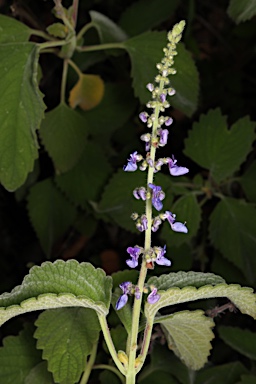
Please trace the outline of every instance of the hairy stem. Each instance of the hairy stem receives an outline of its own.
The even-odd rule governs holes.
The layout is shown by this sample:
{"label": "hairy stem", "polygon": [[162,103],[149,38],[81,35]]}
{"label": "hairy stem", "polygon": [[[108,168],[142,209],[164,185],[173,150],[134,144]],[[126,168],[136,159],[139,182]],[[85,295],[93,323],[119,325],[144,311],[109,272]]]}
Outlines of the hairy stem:
{"label": "hairy stem", "polygon": [[91,354],[89,359],[86,364],[86,366],[84,372],[80,381],[80,384],[85,384],[88,382],[89,376],[90,376],[93,365],[96,358],[96,354],[98,345],[98,340],[93,346]]}
{"label": "hairy stem", "polygon": [[66,87],[67,77],[68,65],[68,61],[66,58],[63,62],[63,69],[61,85],[61,94],[60,99],[61,103],[65,103],[65,95]]}

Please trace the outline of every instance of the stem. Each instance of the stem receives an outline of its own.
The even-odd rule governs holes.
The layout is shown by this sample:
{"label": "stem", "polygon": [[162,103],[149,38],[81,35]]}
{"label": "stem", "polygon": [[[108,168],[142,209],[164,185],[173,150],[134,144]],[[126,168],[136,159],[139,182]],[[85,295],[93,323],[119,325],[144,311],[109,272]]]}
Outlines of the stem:
{"label": "stem", "polygon": [[68,61],[66,58],[63,63],[63,69],[61,85],[61,90],[60,101],[61,103],[65,103],[65,95],[67,79],[68,65]]}
{"label": "stem", "polygon": [[98,316],[101,327],[104,337],[106,343],[108,347],[110,353],[117,367],[122,374],[125,375],[125,370],[122,364],[118,358],[116,350],[111,337],[106,319],[106,317],[98,314]]}
{"label": "stem", "polygon": [[123,375],[120,373],[118,369],[112,366],[104,364],[97,364],[99,365],[94,365],[92,369],[105,369],[113,372],[118,376],[120,380],[123,384],[125,383],[125,379]]}
{"label": "stem", "polygon": [[79,41],[87,31],[91,28],[95,26],[93,22],[89,22],[88,24],[84,25],[80,31],[78,32],[77,37],[77,41]]}
{"label": "stem", "polygon": [[80,384],[86,384],[88,380],[91,373],[91,371],[93,367],[94,362],[96,358],[96,354],[98,345],[98,340],[93,346],[91,354],[89,360],[87,361],[85,369],[82,377],[80,381]]}
{"label": "stem", "polygon": [[67,61],[69,65],[73,68],[79,77],[83,74],[82,73],[77,65],[70,59],[67,60]]}
{"label": "stem", "polygon": [[43,31],[34,29],[30,29],[31,35],[33,35],[44,38],[46,40],[53,40],[55,39]]}
{"label": "stem", "polygon": [[76,47],[76,50],[80,52],[86,52],[102,50],[109,49],[125,49],[124,44],[122,43],[105,43],[107,44],[102,44],[86,46],[82,47]]}
{"label": "stem", "polygon": [[72,16],[74,27],[75,29],[77,21],[78,8],[79,4],[79,0],[73,0],[73,12]]}
{"label": "stem", "polygon": [[144,332],[143,342],[140,355],[139,356],[139,364],[136,370],[136,374],[137,373],[140,371],[144,364],[145,360],[147,356],[151,338],[153,326],[153,321],[148,321]]}
{"label": "stem", "polygon": [[55,47],[60,46],[66,45],[67,43],[67,41],[65,40],[56,40],[52,41],[48,41],[40,44],[38,44],[40,50],[47,48]]}

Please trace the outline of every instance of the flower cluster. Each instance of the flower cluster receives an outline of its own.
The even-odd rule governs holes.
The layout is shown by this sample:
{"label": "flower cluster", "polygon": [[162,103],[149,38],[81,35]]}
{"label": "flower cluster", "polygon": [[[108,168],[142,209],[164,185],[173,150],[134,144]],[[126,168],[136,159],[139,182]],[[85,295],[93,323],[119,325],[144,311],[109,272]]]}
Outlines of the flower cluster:
{"label": "flower cluster", "polygon": [[[186,223],[176,222],[176,215],[168,210],[162,213],[163,205],[165,194],[161,187],[153,183],[153,175],[161,170],[162,165],[167,165],[171,176],[181,176],[186,174],[190,171],[186,167],[178,166],[177,161],[174,156],[156,159],[155,156],[156,149],[163,147],[167,144],[169,132],[167,128],[173,123],[173,119],[168,116],[160,115],[170,106],[167,100],[167,95],[171,96],[175,94],[175,90],[170,86],[168,76],[177,73],[173,67],[173,57],[177,54],[175,45],[179,42],[185,23],[182,22],[174,26],[173,30],[168,33],[168,43],[166,48],[164,48],[164,56],[160,63],[156,64],[159,72],[155,79],[155,84],[149,83],[146,88],[151,92],[152,99],[147,103],[147,107],[154,112],[150,113],[144,111],[139,114],[139,119],[151,129],[151,133],[142,134],[141,139],[145,144],[146,155],[144,157],[136,151],[131,154],[127,164],[123,169],[127,172],[135,172],[138,168],[138,162],[140,171],[148,170],[148,185],[145,187],[137,187],[133,192],[133,196],[137,199],[141,199],[146,202],[147,207],[149,202],[159,213],[156,217],[152,217],[152,210],[146,210],[145,214],[140,215],[137,213],[132,213],[132,219],[136,221],[136,228],[141,232],[145,231],[156,232],[164,220],[168,221],[171,227],[174,232],[187,233]],[[166,246],[162,247],[158,246],[152,247],[148,243],[144,248],[137,245],[133,247],[128,247],[127,251],[130,257],[126,262],[130,268],[136,268],[139,263],[140,256],[148,269],[153,269],[155,263],[162,266],[170,266],[172,262],[165,257],[166,250]],[[116,304],[116,310],[120,309],[128,302],[128,295],[135,295],[136,300],[141,298],[141,293],[138,288],[133,286],[132,282],[125,282],[119,285],[123,292]],[[147,298],[148,303],[153,304],[160,300],[160,295],[155,287],[150,287],[151,291]],[[148,293],[148,289],[144,287],[142,293]]]}

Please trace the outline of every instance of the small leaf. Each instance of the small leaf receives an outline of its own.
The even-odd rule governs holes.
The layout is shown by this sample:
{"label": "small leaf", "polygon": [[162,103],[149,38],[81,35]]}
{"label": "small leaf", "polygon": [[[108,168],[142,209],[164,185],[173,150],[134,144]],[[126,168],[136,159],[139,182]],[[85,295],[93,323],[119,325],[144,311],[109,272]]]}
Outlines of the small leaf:
{"label": "small leaf", "polygon": [[169,348],[183,361],[186,366],[193,370],[199,370],[204,366],[210,353],[211,347],[211,341],[214,337],[212,330],[214,323],[212,319],[205,316],[203,311],[199,310],[195,311],[187,311],[177,312],[160,320],[155,322],[160,322],[161,326],[163,326],[164,332],[166,335]]}
{"label": "small leaf", "polygon": [[67,27],[64,24],[60,23],[55,23],[50,25],[49,25],[46,29],[49,34],[55,37],[58,37],[62,39],[65,39],[68,33],[69,32]]}
{"label": "small leaf", "polygon": [[26,326],[25,329],[20,332],[18,336],[10,336],[6,337],[3,341],[3,347],[0,348],[0,364],[1,368],[0,375],[0,382],[6,384],[24,384],[26,376],[27,376],[32,368],[38,364],[41,360],[41,352],[36,350],[36,344],[35,340],[33,336],[34,327],[30,326]]}
{"label": "small leaf", "polygon": [[256,172],[256,161],[253,161],[253,162],[250,166],[241,177],[240,182],[244,190],[247,197],[251,202],[256,203],[256,180],[255,176]]}
{"label": "small leaf", "polygon": [[94,26],[95,26],[97,30],[102,44],[118,42],[120,42],[124,41],[127,37],[126,33],[117,25],[110,19],[104,15],[98,12],[94,11],[90,11],[89,13]]}
{"label": "small leaf", "polygon": [[241,269],[251,283],[255,282],[255,274],[254,272],[256,267],[255,254],[256,237],[255,216],[255,206],[236,199],[227,197],[218,203],[210,217],[210,225],[209,229],[211,242],[227,259],[234,263],[237,267]]}
{"label": "small leaf", "polygon": [[76,209],[58,190],[50,179],[47,179],[34,185],[30,190],[28,198],[28,210],[30,219],[40,241],[42,247],[47,255],[50,255],[53,244],[60,236],[64,235],[65,232],[73,222],[76,216]]}
{"label": "small leaf", "polygon": [[221,339],[232,348],[252,360],[256,360],[256,333],[250,331],[250,330],[238,328],[239,327],[233,327],[221,326],[217,329]]}
{"label": "small leaf", "polygon": [[100,328],[96,313],[90,309],[82,308],[63,308],[59,309],[48,310],[40,314],[36,322],[37,329],[34,336],[38,341],[37,348],[43,350],[43,359],[48,360],[48,370],[53,373],[55,383],[74,383],[78,382],[80,377],[86,366],[87,357],[91,354],[93,346],[97,341],[99,336]]}
{"label": "small leaf", "polygon": [[229,16],[238,24],[241,22],[251,19],[252,17],[256,15],[256,1],[254,0],[230,0],[229,6],[227,11]]}
{"label": "small leaf", "polygon": [[11,318],[20,314],[37,310],[66,307],[77,307],[92,308],[101,315],[107,315],[110,303],[112,283],[112,278],[106,275],[102,269],[96,269],[89,263],[79,263],[75,260],[69,260],[66,262],[58,260],[53,263],[45,262],[40,266],[36,266],[32,267],[28,275],[26,275],[21,285],[16,287],[9,293],[5,293],[0,296],[0,324],[2,324]]}
{"label": "small leaf", "polygon": [[208,115],[201,115],[200,121],[193,124],[193,128],[185,142],[185,149],[184,153],[201,166],[209,170],[212,178],[218,182],[233,174],[240,166],[245,159],[248,153],[250,152],[255,135],[254,131],[255,127],[255,123],[250,121],[248,117],[242,118],[232,125],[231,129],[227,129],[226,117],[222,115],[220,109],[209,110]]}
{"label": "small leaf", "polygon": [[240,378],[241,374],[247,373],[247,369],[245,368],[243,364],[238,361],[226,364],[208,368],[204,369],[197,373],[195,384],[206,384],[207,382],[211,382],[208,384],[233,384],[237,382]]}
{"label": "small leaf", "polygon": [[85,146],[88,133],[86,122],[79,113],[70,109],[63,103],[62,103],[51,111],[47,113],[45,118],[42,122],[40,133],[43,143],[45,147],[52,159],[57,170],[61,172],[65,172],[73,167],[81,156]]}
{"label": "small leaf", "polygon": [[47,363],[44,361],[43,361],[32,368],[29,373],[26,377],[24,383],[25,384],[54,384],[53,378],[51,373],[47,370]]}
{"label": "small leaf", "polygon": [[20,22],[13,18],[5,16],[6,15],[0,15],[0,44],[10,43],[17,42],[24,42],[28,41],[31,34],[31,30],[24,24]]}
{"label": "small leaf", "polygon": [[81,74],[77,82],[70,92],[69,101],[70,106],[74,109],[78,106],[84,110],[89,110],[95,108],[101,101],[103,97],[104,91],[104,83],[102,79],[98,75],[86,74]]}

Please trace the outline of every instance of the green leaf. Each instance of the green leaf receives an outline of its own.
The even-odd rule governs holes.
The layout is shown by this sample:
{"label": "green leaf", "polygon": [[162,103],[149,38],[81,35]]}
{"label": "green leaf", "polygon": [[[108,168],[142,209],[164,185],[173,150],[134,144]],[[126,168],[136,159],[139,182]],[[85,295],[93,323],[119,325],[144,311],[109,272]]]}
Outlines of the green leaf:
{"label": "green leaf", "polygon": [[101,372],[99,376],[101,384],[110,384],[108,383],[115,384],[120,384],[120,380],[115,373],[112,372],[108,370],[105,370]]}
{"label": "green leaf", "polygon": [[33,367],[25,379],[24,384],[54,384],[53,378],[51,373],[47,370],[47,363],[44,361],[40,363]]}
{"label": "green leaf", "polygon": [[178,247],[183,243],[188,242],[196,235],[200,225],[201,217],[201,209],[197,201],[196,197],[193,193],[189,193],[177,199],[170,210],[176,214],[176,218],[178,222],[185,222],[188,229],[188,234],[180,233],[173,232],[168,222],[164,223],[163,228],[161,232],[161,237],[167,244],[167,246],[174,246]]}
{"label": "green leaf", "polygon": [[86,122],[79,113],[71,109],[66,104],[61,103],[54,109],[46,114],[46,116],[41,125],[40,134],[43,143],[50,156],[51,157],[58,172],[65,172],[73,167],[77,163],[83,152],[88,134],[88,130],[86,126]]}
{"label": "green leaf", "polygon": [[65,233],[65,232],[73,222],[76,216],[76,209],[62,194],[54,185],[51,179],[47,179],[34,185],[30,190],[28,198],[28,211],[30,219],[40,241],[42,247],[47,255],[49,256],[54,242]]}
{"label": "green leaf", "polygon": [[230,0],[229,6],[227,11],[229,16],[238,24],[241,22],[251,19],[252,17],[256,15],[256,1],[254,0]]}
{"label": "green leaf", "polygon": [[211,341],[214,337],[212,330],[214,323],[212,319],[205,316],[203,311],[199,310],[195,311],[184,311],[175,313],[159,320],[155,320],[160,323],[166,335],[169,348],[184,362],[186,366],[193,370],[201,369],[205,364],[210,353],[211,347]]}
{"label": "green leaf", "polygon": [[256,376],[254,375],[241,375],[241,379],[243,379],[236,384],[255,384],[256,378]]}
{"label": "green leaf", "polygon": [[242,329],[238,327],[233,327],[221,326],[218,328],[218,332],[221,339],[232,348],[242,354],[251,359],[256,360],[256,333],[250,331],[246,329]]}
{"label": "green leaf", "polygon": [[165,384],[177,384],[177,382],[174,378],[170,377],[170,374],[166,372],[155,370],[157,371],[155,371],[148,375],[146,379],[140,381],[140,384],[160,384],[158,383]]}
{"label": "green leaf", "polygon": [[256,308],[255,295],[252,288],[242,287],[237,284],[219,284],[215,286],[206,285],[199,288],[193,287],[186,287],[181,289],[176,287],[171,288],[166,291],[159,291],[160,297],[159,301],[153,305],[146,302],[145,307],[145,316],[150,319],[153,319],[158,310],[164,307],[172,305],[192,301],[210,298],[222,297],[226,297],[243,313],[251,316],[256,320]]}
{"label": "green leaf", "polygon": [[118,42],[122,42],[122,41],[126,40],[127,36],[125,32],[116,24],[110,19],[104,15],[98,12],[94,11],[90,11],[89,13],[93,24],[96,28],[97,30],[102,44]]}
{"label": "green leaf", "polygon": [[[124,43],[124,47],[128,51],[132,64],[132,69],[133,85],[136,96],[140,99],[141,103],[145,104],[150,98],[150,94],[146,87],[147,83],[154,80],[157,74],[156,63],[161,61],[163,54],[163,49],[167,43],[166,32],[148,32],[130,39]],[[175,58],[175,67],[177,70],[177,74],[171,77],[171,84],[176,90],[176,94],[170,100],[171,105],[178,109],[190,117],[194,113],[197,107],[197,102],[199,86],[198,75],[194,62],[191,57],[189,52],[185,49],[183,44],[179,43],[177,46],[177,50],[178,54]]]}
{"label": "green leaf", "polygon": [[117,351],[120,350],[126,351],[127,333],[125,329],[122,325],[118,325],[116,328],[112,328],[110,332],[111,332],[112,339],[114,344]]}
{"label": "green leaf", "polygon": [[26,376],[27,376],[32,368],[41,361],[41,352],[36,350],[36,343],[34,338],[33,340],[33,335],[34,327],[30,326],[26,326],[25,329],[20,332],[18,336],[10,336],[6,337],[3,341],[3,347],[0,348],[0,364],[1,368],[0,375],[0,382],[6,384],[24,384]]}
{"label": "green leaf", "polygon": [[233,384],[239,379],[241,375],[247,372],[246,368],[239,362],[234,362],[205,369],[198,372],[196,377],[195,384],[207,384],[205,383],[214,384]]}
{"label": "green leaf", "polygon": [[245,159],[248,153],[250,152],[255,135],[254,131],[255,127],[255,123],[250,121],[247,116],[242,118],[232,125],[230,130],[227,129],[226,117],[222,115],[220,109],[209,110],[208,115],[201,115],[200,121],[193,124],[193,128],[185,142],[185,149],[184,153],[201,166],[209,170],[212,178],[219,182],[227,177],[232,175],[240,166]]}
{"label": "green leaf", "polygon": [[0,44],[6,43],[21,42],[27,42],[31,34],[31,30],[24,24],[20,22],[13,18],[5,16],[6,15],[0,15]]}
{"label": "green leaf", "polygon": [[91,308],[95,310],[101,315],[107,315],[110,303],[112,283],[112,278],[106,275],[102,269],[96,269],[89,263],[79,263],[75,260],[70,260],[66,262],[58,260],[53,263],[45,262],[40,266],[35,266],[31,268],[30,272],[24,279],[21,285],[16,287],[9,293],[5,293],[0,296],[0,324],[2,324],[11,318],[20,314],[37,310],[66,307],[78,307]]}
{"label": "green leaf", "polygon": [[55,383],[74,383],[78,382],[80,377],[86,366],[87,357],[91,354],[92,348],[97,341],[99,336],[100,328],[96,313],[90,309],[82,308],[63,308],[44,311],[38,318],[36,322],[37,329],[34,336],[38,341],[37,348],[43,350],[43,358],[48,361],[48,369],[53,374]]}
{"label": "green leaf", "polygon": [[185,288],[183,287],[191,286],[199,288],[205,285],[215,285],[220,284],[225,282],[223,278],[212,273],[194,272],[193,271],[187,272],[180,271],[176,273],[172,272],[168,274],[164,274],[158,277],[157,276],[153,276],[148,279],[147,284],[155,286],[158,290],[167,290],[172,287]]}
{"label": "green leaf", "polygon": [[242,176],[240,180],[240,182],[244,190],[247,197],[251,202],[256,203],[256,180],[255,176],[256,172],[256,161],[253,161],[249,168],[248,168]]}
{"label": "green leaf", "polygon": [[57,185],[66,195],[72,202],[79,206],[85,207],[89,200],[93,201],[97,201],[105,184],[107,181],[111,173],[111,167],[107,159],[101,149],[92,143],[88,143],[85,147],[82,155],[78,163],[74,167],[73,169],[62,175],[56,177],[55,180]]}
{"label": "green leaf", "polygon": [[234,263],[237,267],[241,269],[251,283],[255,282],[255,274],[254,272],[256,267],[255,254],[256,237],[255,216],[255,206],[233,198],[223,198],[217,205],[210,217],[210,222],[209,231],[212,244],[229,260]]}
{"label": "green leaf", "polygon": [[0,68],[2,75],[0,78],[0,90],[1,88],[0,100],[0,181],[8,191],[13,191],[22,185],[25,181],[28,173],[33,170],[34,161],[38,156],[38,144],[36,136],[36,129],[39,128],[44,112],[45,106],[42,99],[42,94],[39,90],[37,82],[38,48],[34,43],[12,43],[0,45],[0,53],[1,61]]}
{"label": "green leaf", "polygon": [[[134,36],[142,33],[152,28],[157,26],[172,15],[179,3],[179,0],[173,0],[169,2],[165,0],[140,0],[133,3],[128,7],[123,12],[119,21],[120,26],[131,36]],[[144,12],[146,8],[147,12]]]}

